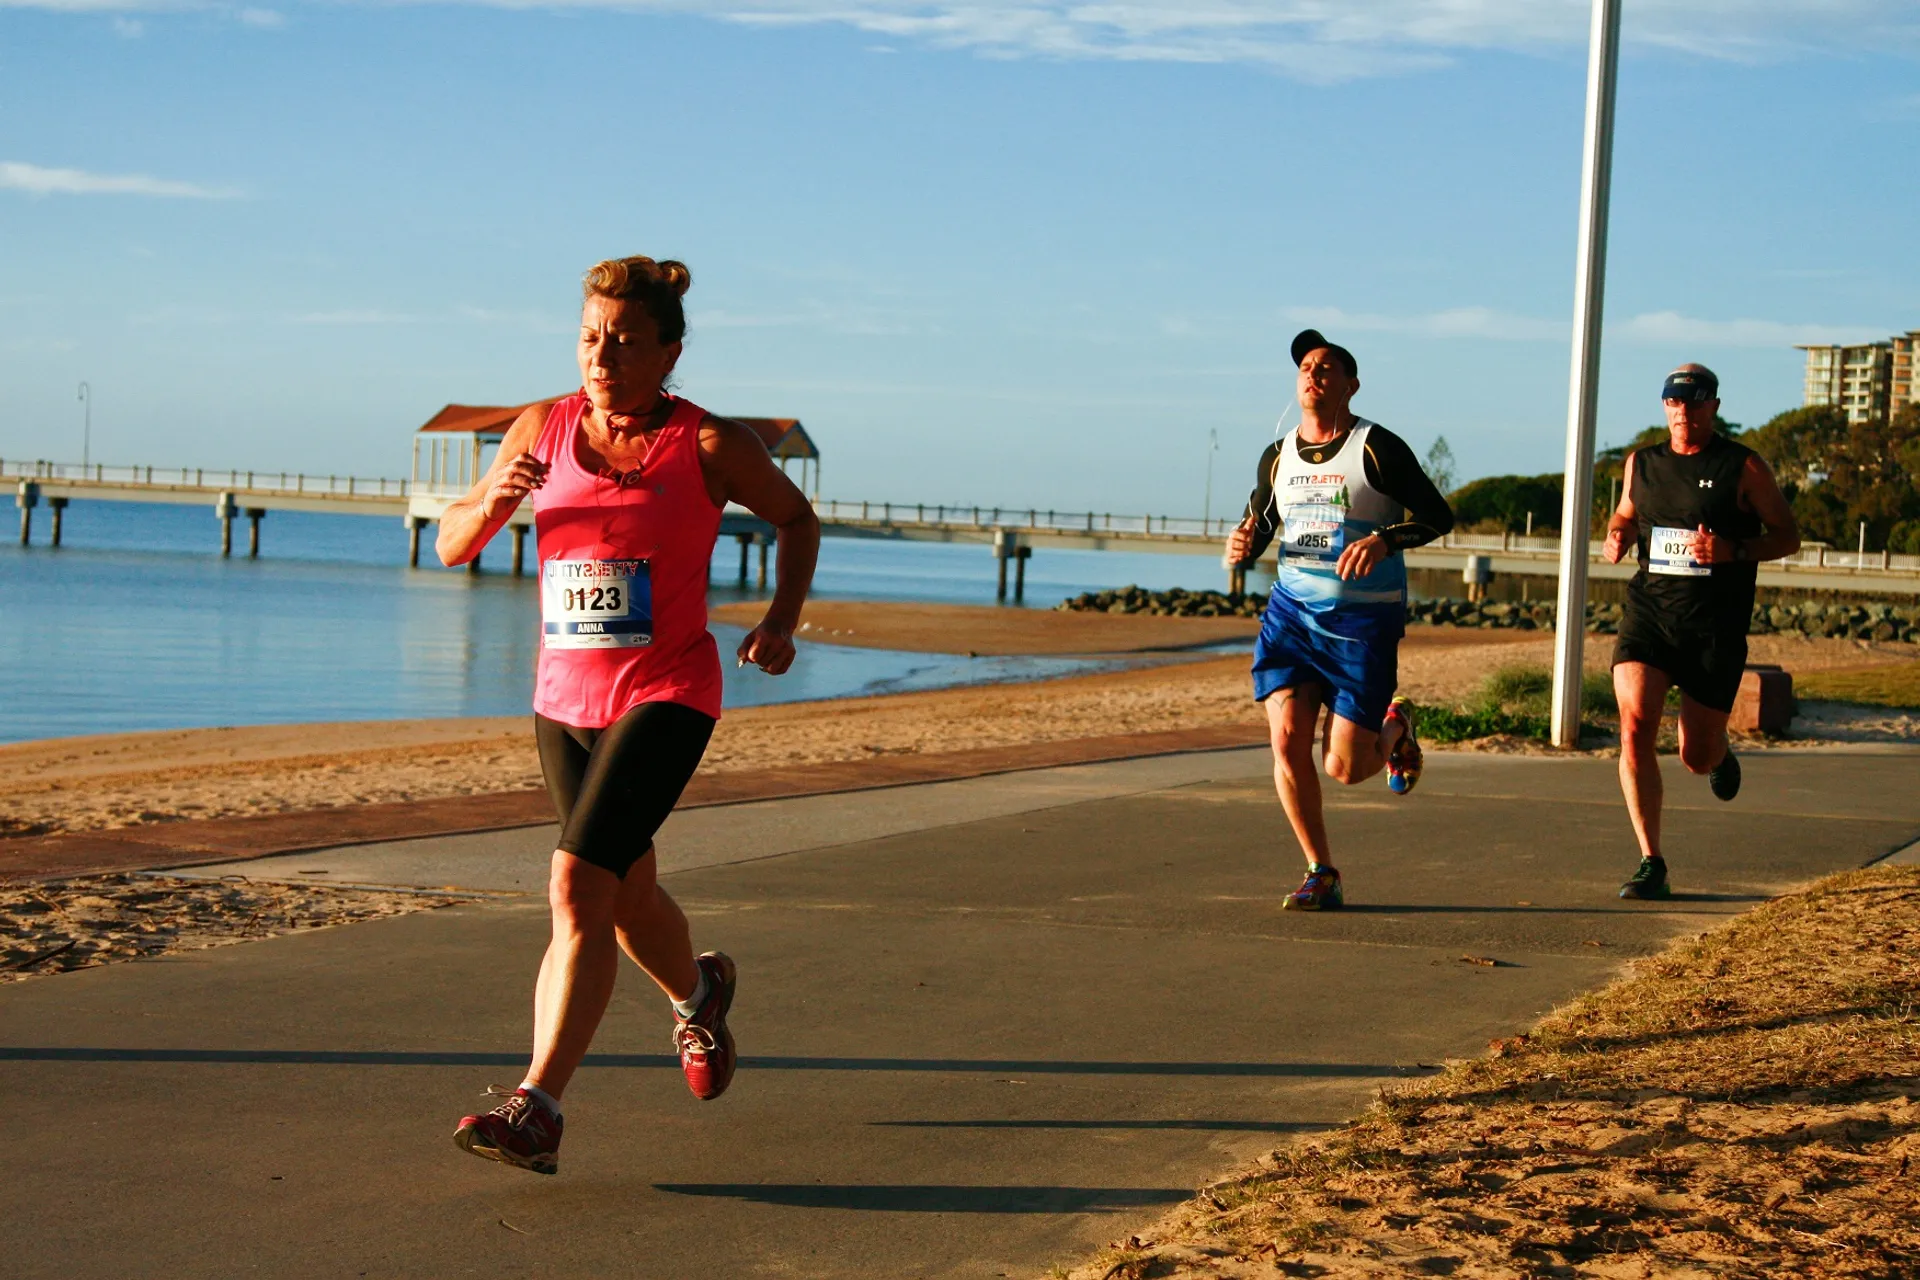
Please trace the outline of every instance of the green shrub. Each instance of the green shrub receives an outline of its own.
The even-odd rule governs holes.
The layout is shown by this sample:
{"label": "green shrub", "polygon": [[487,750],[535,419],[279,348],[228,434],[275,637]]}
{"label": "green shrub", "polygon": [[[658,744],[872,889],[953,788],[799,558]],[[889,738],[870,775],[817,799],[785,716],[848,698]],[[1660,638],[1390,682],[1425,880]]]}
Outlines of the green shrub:
{"label": "green shrub", "polygon": [[1426,742],[1443,744],[1507,734],[1546,741],[1550,735],[1550,722],[1544,716],[1518,715],[1484,707],[1468,710],[1430,706],[1419,708],[1417,723],[1419,737]]}
{"label": "green shrub", "polygon": [[[1474,702],[1475,707],[1522,715],[1551,716],[1552,675],[1547,668],[1528,665],[1511,665],[1494,670],[1484,680]],[[1615,716],[1617,710],[1610,673],[1586,673],[1582,683],[1581,711],[1584,716]]]}
{"label": "green shrub", "polygon": [[[1468,704],[1460,707],[1420,706],[1418,716],[1418,732],[1423,740],[1444,744],[1506,734],[1548,742],[1551,737],[1551,672],[1543,667],[1513,664],[1490,672]],[[1582,719],[1618,715],[1609,673],[1588,673],[1582,684]]]}
{"label": "green shrub", "polygon": [[1448,496],[1458,527],[1463,529],[1475,527],[1518,531],[1526,527],[1528,514],[1532,515],[1536,532],[1558,525],[1562,502],[1562,478],[1558,473],[1531,477],[1511,475],[1485,477],[1466,484]]}

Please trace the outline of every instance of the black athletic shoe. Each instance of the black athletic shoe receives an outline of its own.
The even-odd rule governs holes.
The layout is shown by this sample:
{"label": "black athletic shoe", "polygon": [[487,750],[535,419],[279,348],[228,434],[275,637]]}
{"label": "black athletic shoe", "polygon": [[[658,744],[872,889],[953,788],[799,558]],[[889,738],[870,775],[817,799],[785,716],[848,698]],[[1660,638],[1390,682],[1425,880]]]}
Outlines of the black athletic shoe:
{"label": "black athletic shoe", "polygon": [[1713,794],[1722,801],[1731,801],[1736,797],[1740,789],[1742,778],[1741,768],[1736,756],[1729,747],[1721,762],[1709,773],[1709,783]]}
{"label": "black athletic shoe", "polygon": [[1671,894],[1664,859],[1643,857],[1633,877],[1622,886],[1618,896],[1623,899],[1651,900],[1669,898]]}

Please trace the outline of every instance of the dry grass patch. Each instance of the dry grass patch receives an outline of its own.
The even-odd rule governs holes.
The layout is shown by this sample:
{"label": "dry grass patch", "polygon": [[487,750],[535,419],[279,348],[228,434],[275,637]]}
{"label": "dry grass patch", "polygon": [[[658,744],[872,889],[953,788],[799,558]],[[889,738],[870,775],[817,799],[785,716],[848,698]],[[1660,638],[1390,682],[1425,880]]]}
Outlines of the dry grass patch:
{"label": "dry grass patch", "polygon": [[1272,1153],[1258,1166],[1210,1187],[1158,1225],[1070,1273],[1078,1280],[1187,1276],[1705,1277],[1709,1276],[1916,1277],[1920,1264],[1920,868],[1885,868],[1833,876],[1641,963],[1633,974],[1549,1016],[1531,1034],[1493,1043],[1490,1056],[1388,1090],[1359,1120],[1329,1137]]}
{"label": "dry grass patch", "polygon": [[1848,669],[1844,668],[1810,672],[1796,678],[1795,691],[1797,697],[1812,700],[1826,700],[1898,708],[1920,708],[1920,661],[1895,665],[1886,664]]}

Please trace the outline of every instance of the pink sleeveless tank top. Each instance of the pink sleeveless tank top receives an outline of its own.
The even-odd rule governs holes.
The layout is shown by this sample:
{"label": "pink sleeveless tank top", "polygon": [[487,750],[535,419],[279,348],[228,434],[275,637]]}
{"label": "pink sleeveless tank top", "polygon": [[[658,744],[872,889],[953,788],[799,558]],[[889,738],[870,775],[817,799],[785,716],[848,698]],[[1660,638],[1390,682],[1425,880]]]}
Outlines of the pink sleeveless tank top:
{"label": "pink sleeveless tank top", "polygon": [[554,404],[533,452],[551,467],[544,485],[532,493],[541,573],[542,640],[533,705],[538,714],[575,727],[604,728],[638,705],[661,701],[681,704],[718,719],[723,681],[715,641],[707,629],[706,595],[709,565],[722,516],[708,496],[698,454],[698,433],[706,411],[680,398],[641,467],[618,480],[588,471],[579,457],[580,424],[589,403],[582,392]]}

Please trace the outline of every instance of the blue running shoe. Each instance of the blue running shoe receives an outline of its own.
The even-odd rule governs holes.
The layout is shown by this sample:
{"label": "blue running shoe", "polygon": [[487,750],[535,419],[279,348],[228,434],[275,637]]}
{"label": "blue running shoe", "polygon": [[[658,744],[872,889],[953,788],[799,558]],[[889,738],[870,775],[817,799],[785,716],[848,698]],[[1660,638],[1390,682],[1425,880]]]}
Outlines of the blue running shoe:
{"label": "blue running shoe", "polygon": [[1397,720],[1404,726],[1404,732],[1387,757],[1388,786],[1394,793],[1404,795],[1412,790],[1420,778],[1423,767],[1423,753],[1415,735],[1413,705],[1410,699],[1397,695],[1391,702],[1387,715],[1388,721]]}

